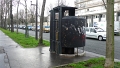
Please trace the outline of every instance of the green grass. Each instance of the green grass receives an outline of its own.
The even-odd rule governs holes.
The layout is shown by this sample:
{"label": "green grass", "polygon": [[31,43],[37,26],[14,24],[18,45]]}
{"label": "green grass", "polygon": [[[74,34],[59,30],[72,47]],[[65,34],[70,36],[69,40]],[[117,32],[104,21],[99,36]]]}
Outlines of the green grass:
{"label": "green grass", "polygon": [[[58,68],[104,68],[105,59],[102,57],[98,58],[93,58],[89,60],[81,62],[68,64],[68,65],[57,67]],[[115,62],[114,67],[115,68],[120,68],[120,62]]]}
{"label": "green grass", "polygon": [[[12,39],[23,47],[26,48],[31,48],[39,46],[38,45],[38,41],[34,39],[36,38],[29,36],[29,38],[25,38],[25,34],[19,33],[18,34],[15,32],[11,32],[8,30],[7,30],[0,28],[0,30],[10,37]],[[50,42],[45,40],[43,40],[43,45],[48,46],[50,46]]]}

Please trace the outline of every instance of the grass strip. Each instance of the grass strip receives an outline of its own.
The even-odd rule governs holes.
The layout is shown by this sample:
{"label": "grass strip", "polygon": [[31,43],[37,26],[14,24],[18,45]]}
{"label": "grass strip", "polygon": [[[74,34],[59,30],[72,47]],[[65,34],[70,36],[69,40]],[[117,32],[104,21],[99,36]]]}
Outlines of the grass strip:
{"label": "grass strip", "polygon": [[[0,28],[1,31],[3,32],[17,43],[23,47],[26,48],[33,48],[38,46],[38,40],[35,40],[35,38],[31,36],[28,37],[30,38],[26,38],[25,35],[26,34],[20,33],[17,34],[16,32],[11,32],[11,31]],[[43,40],[43,45],[46,46],[50,46],[50,42],[45,40]]]}
{"label": "grass strip", "polygon": [[[86,61],[84,61],[76,63],[71,63],[67,65],[63,66],[56,67],[59,68],[104,68],[105,59],[102,57],[98,57],[100,58],[93,58]],[[120,68],[120,62],[115,62],[114,67],[115,68]]]}

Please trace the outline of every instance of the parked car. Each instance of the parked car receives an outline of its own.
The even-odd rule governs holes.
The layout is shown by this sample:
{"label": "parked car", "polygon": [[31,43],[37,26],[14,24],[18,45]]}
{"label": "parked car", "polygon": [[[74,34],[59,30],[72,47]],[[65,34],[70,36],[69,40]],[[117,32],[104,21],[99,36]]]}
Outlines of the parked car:
{"label": "parked car", "polygon": [[88,27],[84,28],[86,29],[86,37],[91,38],[95,38],[101,41],[104,40],[106,40],[106,30],[105,32],[102,28],[96,27]]}
{"label": "parked car", "polygon": [[22,26],[22,29],[25,29],[26,27],[27,26]]}
{"label": "parked car", "polygon": [[44,26],[43,28],[43,32],[47,33],[50,32],[50,26]]}
{"label": "parked car", "polygon": [[26,26],[24,25],[19,25],[18,27],[20,28],[18,29],[22,29]]}
{"label": "parked car", "polygon": [[114,34],[116,35],[120,35],[120,22],[119,21],[115,21],[114,24]]}
{"label": "parked car", "polygon": [[[34,32],[36,28],[35,27],[34,25],[32,28],[32,29]],[[40,30],[40,26],[37,26],[37,30],[39,31]]]}
{"label": "parked car", "polygon": [[33,26],[28,26],[28,30],[32,30]]}

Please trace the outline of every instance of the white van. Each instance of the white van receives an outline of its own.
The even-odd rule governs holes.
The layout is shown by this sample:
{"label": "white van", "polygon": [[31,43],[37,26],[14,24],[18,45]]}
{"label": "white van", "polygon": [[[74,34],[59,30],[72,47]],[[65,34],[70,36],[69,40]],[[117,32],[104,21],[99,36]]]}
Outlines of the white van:
{"label": "white van", "polygon": [[115,21],[114,24],[114,33],[115,35],[119,35],[120,33],[120,22],[119,21]]}
{"label": "white van", "polygon": [[84,28],[86,29],[86,37],[91,38],[95,38],[101,41],[104,40],[106,40],[106,30],[105,32],[102,28],[96,27],[88,27]]}
{"label": "white van", "polygon": [[[114,33],[115,35],[119,35],[120,33],[120,22],[118,21],[114,21]],[[107,23],[105,22],[97,22],[95,26],[93,27],[99,27],[106,31],[106,27]]]}

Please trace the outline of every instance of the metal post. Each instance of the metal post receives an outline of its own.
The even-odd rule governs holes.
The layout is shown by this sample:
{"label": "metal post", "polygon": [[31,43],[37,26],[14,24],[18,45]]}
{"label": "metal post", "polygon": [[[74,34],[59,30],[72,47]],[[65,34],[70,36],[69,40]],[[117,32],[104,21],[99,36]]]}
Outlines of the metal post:
{"label": "metal post", "polygon": [[37,15],[37,13],[38,9],[37,11],[38,7],[37,9],[38,5],[38,0],[36,0],[36,24],[35,35],[35,39],[38,40],[38,34],[37,27],[38,29],[37,25],[38,26],[37,22],[38,24],[37,18],[38,13]]}
{"label": "metal post", "polygon": [[77,48],[77,57],[78,55],[78,46]]}

